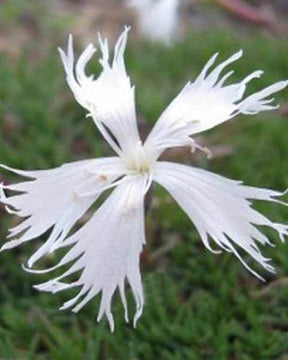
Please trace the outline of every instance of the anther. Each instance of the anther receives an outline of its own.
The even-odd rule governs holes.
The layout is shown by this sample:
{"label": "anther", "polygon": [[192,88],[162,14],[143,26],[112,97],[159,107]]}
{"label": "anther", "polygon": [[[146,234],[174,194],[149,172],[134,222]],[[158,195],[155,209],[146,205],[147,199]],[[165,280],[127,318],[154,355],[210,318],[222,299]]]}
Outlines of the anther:
{"label": "anther", "polygon": [[213,156],[212,152],[211,151],[208,147],[203,147],[196,143],[193,139],[189,139],[189,145],[191,149],[191,153],[194,153],[197,149],[201,151],[206,154],[207,159],[211,159]]}
{"label": "anther", "polygon": [[102,181],[107,181],[108,179],[107,175],[103,174],[102,174],[99,176]]}

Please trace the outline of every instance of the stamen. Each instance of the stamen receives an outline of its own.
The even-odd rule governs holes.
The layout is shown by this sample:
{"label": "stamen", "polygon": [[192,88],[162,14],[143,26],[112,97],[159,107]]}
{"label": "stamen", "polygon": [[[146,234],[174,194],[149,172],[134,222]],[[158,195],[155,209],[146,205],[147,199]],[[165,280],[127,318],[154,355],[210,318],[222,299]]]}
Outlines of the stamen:
{"label": "stamen", "polygon": [[207,159],[211,159],[213,156],[213,154],[211,150],[207,147],[203,147],[196,143],[194,139],[189,138],[189,144],[188,144],[191,148],[191,153],[194,153],[197,149],[201,151],[206,154],[207,158]]}
{"label": "stamen", "polygon": [[87,197],[96,195],[116,186],[125,181],[126,181],[126,177],[122,178],[121,179],[114,182],[113,183],[103,187],[101,186],[100,188],[96,189],[95,190],[90,192],[82,193],[75,191],[73,191],[73,195],[75,196],[82,197]]}
{"label": "stamen", "polygon": [[147,160],[147,155],[144,150],[143,145],[141,141],[140,141],[136,143],[135,149],[131,155],[125,159],[125,161],[129,170],[136,174],[139,173],[143,175],[145,175],[148,171],[149,173],[150,166],[148,158]]}
{"label": "stamen", "polygon": [[144,191],[144,195],[148,192],[149,188],[150,188],[153,181],[153,175],[151,170],[144,176],[146,177],[146,181]]}
{"label": "stamen", "polygon": [[123,154],[122,151],[115,141],[114,141],[105,128],[102,123],[102,122],[97,119],[96,118],[94,114],[89,113],[86,117],[92,117],[93,120],[97,126],[99,130],[107,142],[115,152],[118,156],[122,158]]}

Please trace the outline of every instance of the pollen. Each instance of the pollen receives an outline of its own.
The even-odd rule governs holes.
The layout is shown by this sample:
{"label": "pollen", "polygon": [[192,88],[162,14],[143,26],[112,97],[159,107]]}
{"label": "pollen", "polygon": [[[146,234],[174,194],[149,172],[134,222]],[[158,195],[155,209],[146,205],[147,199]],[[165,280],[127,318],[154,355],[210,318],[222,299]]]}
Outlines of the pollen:
{"label": "pollen", "polygon": [[108,179],[107,175],[103,174],[102,174],[99,176],[102,181],[107,181]]}

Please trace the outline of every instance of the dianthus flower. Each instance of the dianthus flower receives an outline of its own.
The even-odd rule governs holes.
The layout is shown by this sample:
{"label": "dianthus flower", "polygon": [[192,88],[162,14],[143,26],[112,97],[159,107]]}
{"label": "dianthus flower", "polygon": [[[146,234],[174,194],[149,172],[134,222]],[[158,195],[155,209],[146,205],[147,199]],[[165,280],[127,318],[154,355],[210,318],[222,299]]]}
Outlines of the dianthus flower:
{"label": "dianthus flower", "polygon": [[[255,114],[261,111],[274,109],[270,95],[287,87],[288,81],[278,82],[243,99],[247,83],[261,75],[262,71],[255,71],[240,82],[225,86],[225,82],[232,72],[222,75],[224,68],[241,57],[242,51],[238,52],[211,70],[218,54],[210,59],[194,82],[188,82],[159,118],[145,142],[141,141],[137,127],[135,105],[135,91],[126,72],[124,54],[129,29],[125,28],[118,40],[111,61],[107,39],[98,38],[102,55],[100,62],[103,68],[98,78],[85,74],[85,66],[96,50],[92,44],[88,45],[78,60],[74,61],[72,36],[69,37],[67,53],[59,49],[69,86],[78,102],[86,109],[103,136],[117,156],[72,162],[50,170],[32,171],[22,171],[2,165],[2,167],[28,179],[27,181],[1,187],[1,202],[6,205],[7,211],[24,218],[22,222],[9,230],[8,241],[3,245],[2,250],[12,248],[36,238],[50,230],[48,238],[28,260],[26,270],[37,273],[46,273],[68,264],[68,268],[61,275],[34,287],[40,290],[54,293],[76,287],[81,288],[76,296],[63,304],[62,308],[77,312],[95,296],[101,292],[101,300],[98,321],[106,314],[112,332],[115,328],[111,309],[111,299],[118,288],[124,308],[126,321],[128,321],[127,301],[125,295],[125,281],[130,285],[136,304],[134,326],[142,313],[144,301],[139,264],[139,257],[145,242],[144,219],[144,198],[153,181],[163,186],[172,196],[192,221],[204,244],[210,251],[217,252],[210,245],[211,239],[222,249],[232,253],[253,273],[258,276],[242,259],[239,250],[244,250],[267,270],[274,271],[267,258],[261,254],[258,245],[271,244],[268,238],[257,227],[266,226],[276,231],[283,242],[288,229],[286,225],[273,222],[251,207],[251,200],[262,200],[287,205],[278,198],[282,193],[268,189],[245,186],[241,183],[194,167],[159,160],[160,155],[168,148],[189,145],[192,149],[199,148],[191,136],[227,121],[239,114]],[[32,268],[33,264],[45,255],[67,246],[67,251],[58,264],[49,269],[37,270]],[[105,191],[112,188],[112,192],[87,222],[75,230],[74,226]],[[69,282],[69,275],[81,271],[77,280]],[[6,190],[17,193],[10,196],[5,195]]]}

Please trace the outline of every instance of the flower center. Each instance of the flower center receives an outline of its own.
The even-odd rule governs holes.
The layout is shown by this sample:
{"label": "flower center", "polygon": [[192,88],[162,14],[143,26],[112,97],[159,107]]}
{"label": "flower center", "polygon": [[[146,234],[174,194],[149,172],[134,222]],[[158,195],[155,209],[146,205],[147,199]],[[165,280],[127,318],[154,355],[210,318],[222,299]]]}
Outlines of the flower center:
{"label": "flower center", "polygon": [[132,170],[138,172],[142,174],[146,174],[149,173],[150,169],[150,164],[147,155],[144,151],[143,146],[141,142],[140,142],[136,144],[135,151],[133,154],[129,154],[129,157],[126,162],[127,162],[127,166],[129,170]]}

